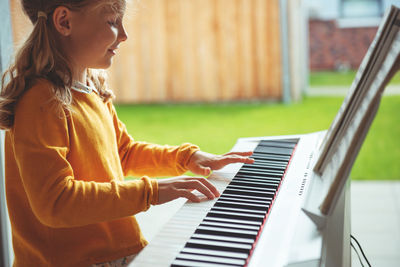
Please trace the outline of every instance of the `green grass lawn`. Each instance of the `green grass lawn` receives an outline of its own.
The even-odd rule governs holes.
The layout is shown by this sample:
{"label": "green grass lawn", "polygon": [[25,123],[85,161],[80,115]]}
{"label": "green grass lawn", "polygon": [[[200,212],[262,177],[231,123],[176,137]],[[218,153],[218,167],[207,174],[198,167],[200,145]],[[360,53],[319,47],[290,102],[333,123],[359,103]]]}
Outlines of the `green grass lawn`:
{"label": "green grass lawn", "polygon": [[[310,78],[309,82],[311,87],[337,86],[344,86],[349,87],[352,83],[354,79],[356,72],[355,70],[350,70],[345,72],[339,72],[327,71],[311,72],[310,74]],[[397,73],[392,79],[389,84],[394,85],[400,85],[400,73]]]}
{"label": "green grass lawn", "polygon": [[[288,105],[275,103],[223,104],[195,104],[173,105],[117,105],[117,111],[120,118],[127,126],[128,130],[135,139],[162,144],[179,144],[185,142],[189,142],[199,145],[203,151],[220,154],[230,150],[238,138],[242,137],[279,135],[308,133],[328,129],[342,102],[343,97],[309,97],[304,99],[302,103]],[[351,175],[352,179],[365,179],[369,180],[380,179],[391,180],[400,179],[400,122],[400,96],[388,96],[383,98],[380,109],[365,142],[357,159]]]}

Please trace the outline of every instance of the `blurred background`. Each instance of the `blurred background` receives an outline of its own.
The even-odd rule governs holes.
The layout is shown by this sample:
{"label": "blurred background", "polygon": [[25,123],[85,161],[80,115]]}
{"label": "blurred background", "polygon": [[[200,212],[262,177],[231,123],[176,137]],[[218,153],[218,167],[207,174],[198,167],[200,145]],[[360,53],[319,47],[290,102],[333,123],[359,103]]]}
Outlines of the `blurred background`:
{"label": "blurred background", "polygon": [[[228,152],[239,137],[301,134],[328,129],[353,81],[358,68],[374,37],[386,10],[392,5],[400,6],[400,0],[130,0],[124,19],[124,24],[129,36],[128,41],[122,44],[109,71],[109,85],[116,95],[115,102],[119,116],[135,139],[164,144],[178,144],[188,141],[197,144],[205,151],[219,154]],[[387,87],[378,112],[351,172],[352,186],[352,229],[365,245],[366,251],[372,258],[373,266],[400,266],[400,232],[400,79],[397,74]],[[21,10],[19,0],[0,0],[1,37],[0,52],[3,72],[13,53],[23,41],[31,29],[31,24]],[[145,235],[156,230],[151,222],[151,229],[143,228]],[[8,41],[14,45],[6,47]]]}
{"label": "blurred background", "polygon": [[[159,143],[178,144],[184,142],[195,142],[204,150],[216,153],[223,153],[230,150],[237,138],[251,136],[264,136],[290,134],[299,134],[327,129],[334,118],[364,56],[377,31],[380,22],[387,8],[400,2],[395,0],[130,0],[124,19],[124,24],[129,37],[127,42],[121,44],[112,66],[109,70],[109,85],[116,95],[115,101],[119,115],[134,138]],[[400,77],[396,75],[388,87],[380,110],[354,167],[351,178],[364,180],[375,179],[400,180],[400,142],[399,95]],[[13,42],[16,50],[32,27],[22,11],[18,0],[10,0]]]}

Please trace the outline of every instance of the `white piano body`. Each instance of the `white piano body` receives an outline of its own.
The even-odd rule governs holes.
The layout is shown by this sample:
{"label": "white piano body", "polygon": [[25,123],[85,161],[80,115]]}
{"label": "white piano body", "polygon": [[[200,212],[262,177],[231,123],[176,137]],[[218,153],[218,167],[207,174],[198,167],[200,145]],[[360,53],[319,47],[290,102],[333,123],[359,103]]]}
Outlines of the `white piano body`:
{"label": "white piano body", "polygon": [[[326,132],[319,132],[305,135],[244,138],[239,139],[231,151],[253,151],[261,140],[292,139],[299,139],[274,202],[265,222],[254,245],[251,254],[245,262],[229,258],[229,252],[226,257],[214,257],[210,251],[204,251],[198,261],[192,262],[185,259],[178,260],[182,266],[230,266],[287,266],[350,266],[350,209],[349,182],[345,187],[338,201],[330,215],[326,216],[318,216],[314,223],[303,209],[317,210],[322,197],[326,193],[328,185],[323,183],[321,179],[313,170],[319,147]],[[170,266],[175,262],[178,255],[216,201],[216,200],[197,203],[186,202],[183,206],[143,250],[129,266]],[[222,192],[242,166],[242,164],[233,164],[213,173],[209,178],[216,186]]]}

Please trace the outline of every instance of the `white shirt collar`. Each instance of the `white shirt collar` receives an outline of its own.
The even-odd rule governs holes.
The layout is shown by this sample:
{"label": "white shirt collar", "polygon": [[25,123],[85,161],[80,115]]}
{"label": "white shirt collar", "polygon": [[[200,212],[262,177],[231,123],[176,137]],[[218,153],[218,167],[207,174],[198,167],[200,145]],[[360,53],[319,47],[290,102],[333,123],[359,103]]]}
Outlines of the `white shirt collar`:
{"label": "white shirt collar", "polygon": [[98,94],[99,94],[98,90],[93,86],[88,86],[78,81],[73,81],[71,88],[72,89],[76,91],[89,94],[93,91],[94,91]]}

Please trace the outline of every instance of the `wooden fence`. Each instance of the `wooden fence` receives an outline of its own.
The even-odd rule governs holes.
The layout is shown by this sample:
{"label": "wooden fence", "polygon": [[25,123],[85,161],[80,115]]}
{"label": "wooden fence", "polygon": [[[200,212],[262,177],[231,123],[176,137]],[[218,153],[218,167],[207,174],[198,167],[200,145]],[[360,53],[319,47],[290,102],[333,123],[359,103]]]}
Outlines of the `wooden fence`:
{"label": "wooden fence", "polygon": [[[124,19],[125,26],[129,36],[127,42],[122,43],[110,71],[110,86],[116,95],[116,101],[123,103],[178,102],[208,102],[265,99],[282,99],[282,75],[279,0],[131,0]],[[11,0],[14,29],[14,38],[18,41],[26,30],[26,18],[21,22],[18,0]]]}
{"label": "wooden fence", "polygon": [[122,44],[111,70],[111,85],[119,102],[181,102],[224,101],[258,99],[280,99],[282,95],[281,62],[279,18],[279,0],[147,0],[135,2],[135,13],[129,12],[125,22],[129,37],[127,42]]}

